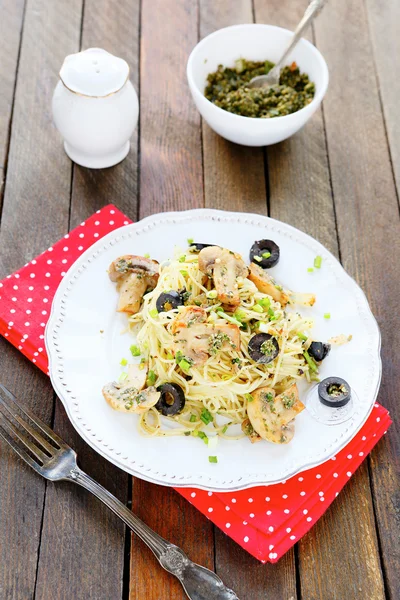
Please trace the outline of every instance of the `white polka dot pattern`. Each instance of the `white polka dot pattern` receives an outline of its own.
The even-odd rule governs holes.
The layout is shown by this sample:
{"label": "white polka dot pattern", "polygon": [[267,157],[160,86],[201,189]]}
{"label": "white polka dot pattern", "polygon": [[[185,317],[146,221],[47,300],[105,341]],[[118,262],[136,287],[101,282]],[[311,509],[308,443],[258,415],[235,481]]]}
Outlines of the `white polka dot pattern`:
{"label": "white polka dot pattern", "polygon": [[[372,413],[360,431],[347,446],[330,461],[279,484],[268,486],[268,496],[264,495],[267,488],[261,486],[238,492],[213,493],[198,489],[182,488],[176,489],[210,519],[250,553],[262,562],[276,562],[298,540],[304,535],[326,510],[345,484],[387,429],[391,422],[387,411],[376,403]],[[47,356],[43,346],[43,332],[54,294],[66,271],[82,253],[100,237],[131,222],[111,204],[102,209],[52,247],[17,272],[0,282],[0,333],[10,341],[46,374],[48,370]]]}

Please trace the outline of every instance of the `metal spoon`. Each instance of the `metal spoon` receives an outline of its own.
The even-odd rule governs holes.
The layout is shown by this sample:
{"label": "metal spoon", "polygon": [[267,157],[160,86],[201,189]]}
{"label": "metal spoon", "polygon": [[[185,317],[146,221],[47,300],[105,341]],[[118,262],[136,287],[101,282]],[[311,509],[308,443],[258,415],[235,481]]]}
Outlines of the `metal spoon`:
{"label": "metal spoon", "polygon": [[293,37],[284,52],[281,58],[269,72],[268,74],[254,77],[250,81],[246,86],[250,88],[264,87],[268,87],[279,84],[280,74],[281,69],[288,55],[297,44],[300,39],[315,17],[319,14],[328,0],[312,0],[308,6],[303,16],[294,33]]}

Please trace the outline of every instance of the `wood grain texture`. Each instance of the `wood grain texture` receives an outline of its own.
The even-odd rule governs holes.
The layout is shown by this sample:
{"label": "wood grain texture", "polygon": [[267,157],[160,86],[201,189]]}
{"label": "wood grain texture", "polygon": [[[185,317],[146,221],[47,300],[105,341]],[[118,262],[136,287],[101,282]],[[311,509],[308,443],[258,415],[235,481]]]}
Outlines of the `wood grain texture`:
{"label": "wood grain texture", "polygon": [[[203,185],[200,122],[198,114],[190,97],[186,81],[185,67],[188,54],[197,41],[197,12],[195,3],[185,1],[161,0],[152,1],[144,0],[142,4],[141,35],[140,86],[141,110],[140,139],[140,217],[164,210],[179,210],[203,206]],[[180,545],[193,560],[213,569],[214,559],[213,525],[173,490],[135,479],[133,485],[132,509],[147,523],[165,538]],[[131,552],[131,577],[130,600],[184,599],[186,595],[176,579],[162,570],[150,551],[137,540],[133,540]]]}
{"label": "wood grain texture", "polygon": [[[264,154],[262,148],[250,148],[231,143],[215,133],[203,119],[202,123],[204,175],[205,205],[210,208],[266,214],[267,208],[267,203],[264,164]],[[220,28],[242,23],[249,23],[253,21],[252,4],[251,0],[241,0],[233,4],[227,0],[221,0],[217,2],[210,0],[200,0],[200,37],[202,38]]]}
{"label": "wood grain texture", "polygon": [[[350,581],[368,582],[369,588],[376,598],[382,598],[382,578],[379,565],[379,551],[372,519],[373,512],[371,496],[365,502],[365,490],[369,490],[368,470],[364,468],[359,475],[360,486],[351,486],[348,493],[351,499],[345,504],[338,500],[335,504],[298,545],[299,550],[301,594],[303,598],[343,598],[343,581],[347,582],[350,588],[348,598],[359,598],[357,590],[351,587]],[[338,256],[338,244],[332,193],[329,174],[329,166],[322,113],[318,111],[304,129],[287,141],[268,148],[268,167],[270,186],[270,211],[272,216],[296,226],[319,240]],[[268,4],[255,0],[256,20],[293,28],[299,20],[306,4],[298,2],[295,6],[277,1]],[[357,535],[347,535],[344,545],[343,534],[354,529],[355,522]],[[332,556],[340,557],[340,569],[332,564]],[[375,569],[371,583],[371,563]],[[364,544],[358,543],[361,536],[366,540]],[[344,23],[342,35],[347,35]],[[312,558],[318,553],[318,562]]]}
{"label": "wood grain texture", "polygon": [[[137,200],[138,180],[138,127],[131,138],[131,149],[126,159],[114,167],[106,169],[86,169],[74,164],[74,171],[71,210],[71,228],[77,225],[85,218],[111,201],[134,221],[137,217],[138,204]],[[126,60],[130,67],[130,80],[139,95],[139,16],[140,0],[122,0],[116,3],[111,0],[85,0],[84,18],[82,36],[82,50],[92,47],[100,47]]]}
{"label": "wood grain texture", "polygon": [[[14,108],[12,132],[0,236],[0,278],[18,268],[64,234],[68,224],[71,168],[52,124],[50,102],[59,67],[65,55],[76,49],[79,38],[80,1],[49,3],[35,0],[29,3],[26,14]],[[1,443],[0,456],[1,485],[0,493],[0,597],[18,599],[33,598],[34,594],[45,488],[45,482],[15,457]],[[53,410],[53,393],[49,380],[2,338],[0,344],[0,378],[20,399],[22,403],[30,406],[41,418],[50,424]],[[78,18],[73,22],[74,9],[78,9]]]}
{"label": "wood grain texture", "polygon": [[400,3],[396,0],[367,0],[366,5],[374,55],[374,59],[388,138],[392,163],[397,185],[398,197],[400,193],[400,120],[398,114],[398,100],[400,96],[400,81],[398,77],[392,75],[400,70],[400,38],[399,34],[400,20]]}
{"label": "wood grain texture", "polygon": [[[203,140],[205,203],[206,207],[267,214],[267,198],[264,163],[264,152],[262,148],[249,148],[231,143],[217,135],[203,121]],[[240,598],[262,599],[287,598],[296,598],[296,571],[293,551],[289,552],[277,565],[263,565],[248,554],[220,530],[216,529],[215,539],[216,569],[226,584],[236,591]],[[226,0],[216,3],[209,0],[200,0],[200,32],[202,37],[219,28],[245,22],[252,22],[253,18],[251,1],[243,1],[233,4]]]}
{"label": "wood grain texture", "polygon": [[[200,513],[173,489],[152,484],[135,478],[133,487],[132,510],[159,534],[169,541],[176,544],[186,552],[190,559],[210,569],[214,569],[214,550],[212,530],[212,524]],[[173,576],[162,569],[151,551],[144,546],[142,542],[136,539],[133,544],[131,551],[131,571],[130,600],[184,600],[186,595],[178,580]]]}
{"label": "wood grain texture", "polygon": [[197,3],[186,0],[143,0],[142,5],[141,33],[140,88],[141,113],[140,136],[140,218],[158,212],[203,207],[203,183],[200,128],[200,117],[191,98],[186,79],[186,62],[191,51],[197,42]]}
{"label": "wood grain texture", "polygon": [[365,69],[365,65],[374,63],[364,2],[360,0],[348,4],[328,5],[316,24],[317,41],[330,66],[331,76],[331,89],[326,98],[325,105],[326,124],[334,198],[336,206],[342,258],[345,267],[357,280],[365,291],[381,329],[383,376],[379,399],[390,411],[394,422],[385,440],[372,455],[370,463],[376,514],[383,559],[387,595],[393,600],[400,596],[398,569],[400,554],[399,540],[400,472],[399,468],[400,438],[398,426],[400,413],[399,404],[400,388],[399,365],[392,348],[399,348],[400,340],[398,320],[400,232],[397,200],[374,70]]}
{"label": "wood grain texture", "polygon": [[[105,600],[122,598],[125,545],[125,528],[121,521],[95,498],[84,490],[70,485],[50,485],[47,492],[37,585],[36,598],[42,600],[49,598],[65,599],[73,597]],[[110,169],[92,170],[74,166],[70,219],[72,228],[106,204],[112,202],[135,218],[137,194],[137,132],[134,133],[130,155],[120,164]],[[86,0],[82,33],[82,50],[91,47],[101,47],[126,59],[130,65],[132,82],[137,86],[138,74],[138,50],[139,4],[130,0],[121,1],[117,5],[110,0]],[[128,475],[109,463],[89,448],[74,431],[62,406],[58,401],[55,414],[55,427],[65,440],[77,451],[81,467],[126,504],[128,497]],[[67,587],[64,582],[65,573],[69,574]],[[100,559],[93,560],[94,555]]]}
{"label": "wood grain texture", "polygon": [[23,20],[25,0],[4,0],[0,8],[0,54],[1,58],[0,67],[0,78],[1,82],[0,89],[0,211],[2,201],[10,133],[11,118],[14,95]]}

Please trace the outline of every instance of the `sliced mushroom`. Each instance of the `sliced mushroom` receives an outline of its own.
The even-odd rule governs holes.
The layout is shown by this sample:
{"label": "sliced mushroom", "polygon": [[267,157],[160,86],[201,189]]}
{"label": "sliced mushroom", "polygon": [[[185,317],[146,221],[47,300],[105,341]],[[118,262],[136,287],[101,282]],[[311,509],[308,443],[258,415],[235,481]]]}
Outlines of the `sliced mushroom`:
{"label": "sliced mushroom", "polygon": [[211,246],[203,249],[199,254],[199,269],[209,277],[213,277],[214,283],[219,299],[222,303],[231,307],[235,307],[240,304],[237,277],[247,277],[248,269],[240,255],[227,249],[216,246]]}
{"label": "sliced mushroom", "polygon": [[275,301],[280,303],[283,309],[288,304],[297,304],[305,306],[313,306],[316,300],[316,295],[309,293],[300,293],[289,291],[283,291],[282,286],[278,285],[277,283],[266,271],[256,264],[252,263],[250,266],[250,271],[248,278],[256,285],[257,289],[263,293],[270,295]]}
{"label": "sliced mushroom", "polygon": [[259,388],[252,393],[253,401],[247,404],[247,413],[253,428],[262,438],[277,444],[282,444],[287,443],[294,437],[294,419],[298,413],[306,408],[299,398],[297,386],[298,385],[294,384],[280,395],[276,396],[275,392],[272,388],[266,387]]}
{"label": "sliced mushroom", "polygon": [[128,375],[123,382],[112,382],[105,385],[102,390],[103,395],[108,404],[116,411],[138,413],[144,412],[155,405],[158,401],[160,397],[160,393],[153,386],[143,389],[145,385],[147,377],[147,368],[139,368],[143,365],[131,364],[128,368]]}
{"label": "sliced mushroom", "polygon": [[283,309],[289,301],[289,297],[280,289],[276,287],[277,285],[274,279],[265,271],[259,266],[251,262],[249,269],[249,273],[248,277],[256,286],[258,290],[272,297],[275,301],[280,303]]}
{"label": "sliced mushroom", "polygon": [[249,439],[252,444],[258,442],[262,440],[261,436],[255,431],[250,421],[251,420],[247,418],[242,422],[241,427],[241,428],[243,432]]}
{"label": "sliced mushroom", "polygon": [[110,279],[117,284],[117,289],[120,295],[119,298],[117,311],[132,314],[136,314],[139,310],[143,296],[147,289],[154,289],[157,283],[159,275],[159,267],[158,262],[144,257],[132,255],[125,255],[117,259],[110,265],[109,272]]}
{"label": "sliced mushroom", "polygon": [[203,365],[210,355],[222,349],[229,347],[239,351],[240,345],[240,332],[238,326],[234,324],[225,324],[217,325],[206,323],[207,315],[206,311],[200,307],[188,307],[181,311],[173,323],[171,328],[174,338],[174,350],[175,354],[179,351],[187,359],[197,366]]}

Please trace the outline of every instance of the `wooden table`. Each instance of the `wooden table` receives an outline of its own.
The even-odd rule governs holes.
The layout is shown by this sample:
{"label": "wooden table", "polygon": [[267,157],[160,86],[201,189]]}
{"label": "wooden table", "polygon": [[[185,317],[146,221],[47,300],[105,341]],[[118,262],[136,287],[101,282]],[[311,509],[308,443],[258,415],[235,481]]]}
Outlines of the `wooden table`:
{"label": "wooden table", "polygon": [[[19,267],[110,200],[134,220],[159,211],[204,207],[263,213],[292,224],[316,237],[340,258],[345,268],[363,286],[381,328],[383,339],[383,381],[379,398],[395,419],[399,416],[399,256],[400,120],[398,116],[400,53],[400,3],[396,0],[333,0],[316,22],[310,37],[325,55],[332,79],[324,104],[304,130],[286,142],[261,150],[232,145],[215,135],[201,120],[189,95],[185,73],[186,59],[199,38],[220,27],[254,20],[293,28],[305,7],[305,0],[136,0],[0,0],[0,278]],[[375,600],[400,598],[399,558],[400,480],[398,459],[400,438],[396,423],[356,473],[336,501],[306,537],[276,565],[261,565],[221,532],[174,491],[131,478],[96,455],[75,433],[45,376],[1,338],[0,343],[0,379],[78,450],[82,467],[125,502],[160,534],[184,548],[193,560],[215,569],[242,599]],[[91,495],[69,484],[47,484],[17,460],[2,443],[0,452],[0,599],[4,600],[170,600],[185,598],[177,581],[161,570],[149,550],[127,533],[121,523]],[[90,46],[102,46],[131,63],[131,79],[140,93],[141,117],[128,158],[114,169],[92,171],[73,165],[66,156],[51,117],[51,97],[64,56]]]}

